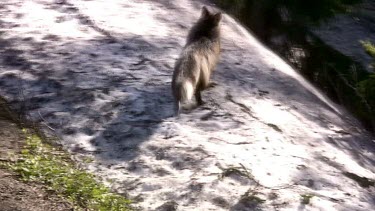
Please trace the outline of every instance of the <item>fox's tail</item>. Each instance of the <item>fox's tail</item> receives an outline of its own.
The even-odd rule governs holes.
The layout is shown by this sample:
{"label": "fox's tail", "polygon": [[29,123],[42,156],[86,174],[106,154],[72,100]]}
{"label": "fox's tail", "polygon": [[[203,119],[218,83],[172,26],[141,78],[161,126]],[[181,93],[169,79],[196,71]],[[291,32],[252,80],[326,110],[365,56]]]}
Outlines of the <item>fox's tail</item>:
{"label": "fox's tail", "polygon": [[180,111],[181,103],[188,101],[189,101],[192,99],[194,92],[194,88],[193,84],[189,81],[187,80],[185,80],[177,86],[175,92],[176,90],[175,101],[175,113],[178,117]]}

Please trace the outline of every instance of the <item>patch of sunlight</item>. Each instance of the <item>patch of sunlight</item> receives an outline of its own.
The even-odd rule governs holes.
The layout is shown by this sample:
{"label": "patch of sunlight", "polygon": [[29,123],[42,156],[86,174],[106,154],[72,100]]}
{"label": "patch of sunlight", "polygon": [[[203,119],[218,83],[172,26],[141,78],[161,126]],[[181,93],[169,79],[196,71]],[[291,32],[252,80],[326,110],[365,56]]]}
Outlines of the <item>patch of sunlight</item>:
{"label": "patch of sunlight", "polygon": [[[42,28],[45,32],[34,37],[42,38],[46,34],[50,34],[65,38],[73,38],[88,39],[98,35],[98,33],[92,30],[88,31],[84,30],[80,27],[81,24],[77,18],[75,18],[75,14],[71,13],[68,17],[70,16],[70,18],[66,18],[67,14],[59,11],[58,9],[49,9],[46,5],[52,3],[39,3],[32,1],[25,1],[19,11],[20,13],[24,14],[23,18],[18,20],[21,25],[28,25],[30,29],[34,29],[33,31],[20,33],[28,37],[28,33],[34,33]],[[26,28],[23,27],[21,30]],[[64,18],[60,21],[58,20]]]}
{"label": "patch of sunlight", "polygon": [[[126,2],[118,0],[113,0],[113,2],[109,4],[107,1],[91,1],[81,2],[77,5],[84,13],[93,18],[99,23],[103,23],[104,28],[110,28],[110,31],[116,33],[120,33],[124,32],[132,34],[146,36],[152,34],[156,34],[160,37],[165,37],[169,35],[171,29],[157,19],[158,11],[155,10],[155,6],[145,1],[141,3]],[[130,10],[125,8],[129,7],[133,8]],[[106,21],[110,18],[110,22]]]}
{"label": "patch of sunlight", "polygon": [[228,15],[226,15],[226,21],[229,23],[231,28],[227,27],[225,31],[233,40],[242,40],[246,41],[254,47],[258,49],[255,51],[259,54],[263,61],[272,66],[277,70],[293,78],[299,82],[302,86],[313,94],[317,97],[334,111],[339,114],[342,114],[337,107],[325,96],[316,88],[306,80],[289,65],[277,55],[271,51],[271,50],[256,39],[254,35],[250,34],[246,28],[237,22],[236,23],[235,19]]}

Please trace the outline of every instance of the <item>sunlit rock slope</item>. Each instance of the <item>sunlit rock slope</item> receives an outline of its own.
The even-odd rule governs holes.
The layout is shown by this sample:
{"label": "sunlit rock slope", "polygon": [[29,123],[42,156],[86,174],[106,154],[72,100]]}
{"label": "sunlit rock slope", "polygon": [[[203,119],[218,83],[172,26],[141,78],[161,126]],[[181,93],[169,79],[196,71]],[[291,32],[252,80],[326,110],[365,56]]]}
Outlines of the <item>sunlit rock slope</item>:
{"label": "sunlit rock slope", "polygon": [[244,28],[226,14],[222,22],[222,58],[212,78],[219,85],[204,92],[203,98],[208,104],[184,113],[178,118],[172,117],[173,107],[170,85],[174,62],[184,44],[187,31],[199,16],[202,2],[182,0],[90,0],[9,0],[0,2],[0,94],[8,99],[13,107],[41,125],[50,134],[58,137],[62,145],[73,154],[81,165],[104,179],[113,190],[130,196],[142,210],[367,210],[375,209],[374,185],[370,179],[375,179],[374,168],[374,142],[372,137],[344,110],[327,99],[300,76],[285,62],[261,44]]}

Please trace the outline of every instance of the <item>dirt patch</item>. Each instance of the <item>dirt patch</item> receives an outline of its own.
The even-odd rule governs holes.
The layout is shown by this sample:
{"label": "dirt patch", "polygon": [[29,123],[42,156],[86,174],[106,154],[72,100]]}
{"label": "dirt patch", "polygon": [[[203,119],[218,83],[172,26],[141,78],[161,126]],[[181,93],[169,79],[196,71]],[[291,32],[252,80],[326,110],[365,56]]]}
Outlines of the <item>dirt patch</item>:
{"label": "dirt patch", "polygon": [[[58,196],[46,190],[43,186],[19,181],[17,175],[0,167],[0,211],[24,211],[22,210],[38,211],[55,210],[53,211],[73,210],[72,205]],[[17,125],[13,116],[9,111],[4,100],[0,99],[0,160],[5,161],[10,159],[9,154],[18,153],[22,147],[25,139],[24,135],[20,127]]]}
{"label": "dirt patch", "polygon": [[33,184],[28,184],[15,180],[16,176],[9,172],[2,169],[0,169],[0,211],[24,211],[22,210],[38,211],[55,210],[53,211],[73,210],[72,206],[67,202],[60,198],[54,194],[47,192],[42,186]]}

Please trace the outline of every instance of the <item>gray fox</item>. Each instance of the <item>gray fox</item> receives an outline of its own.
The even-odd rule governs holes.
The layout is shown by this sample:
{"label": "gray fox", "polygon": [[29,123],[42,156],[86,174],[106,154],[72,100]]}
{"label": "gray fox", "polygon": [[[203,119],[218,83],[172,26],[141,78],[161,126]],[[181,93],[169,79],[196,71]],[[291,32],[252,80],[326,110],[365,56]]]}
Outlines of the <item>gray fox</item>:
{"label": "gray fox", "polygon": [[181,103],[191,100],[194,93],[198,105],[202,105],[204,103],[201,98],[201,91],[208,87],[210,76],[219,59],[220,51],[220,28],[219,24],[223,14],[219,12],[215,14],[209,12],[207,8],[202,6],[201,16],[189,32],[186,43],[178,60],[176,61],[172,80],[172,92],[174,99],[175,112],[177,116],[180,111]]}

